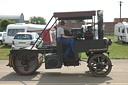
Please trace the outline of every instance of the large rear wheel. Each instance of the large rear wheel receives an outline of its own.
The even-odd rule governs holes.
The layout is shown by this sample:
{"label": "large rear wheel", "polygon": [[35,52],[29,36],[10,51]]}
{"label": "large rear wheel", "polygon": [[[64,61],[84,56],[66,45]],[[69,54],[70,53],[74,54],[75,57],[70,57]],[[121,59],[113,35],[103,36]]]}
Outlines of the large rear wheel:
{"label": "large rear wheel", "polygon": [[89,61],[88,65],[91,72],[94,76],[100,77],[105,76],[109,74],[112,68],[112,64],[109,58],[103,54],[97,54],[93,56],[89,59]]}

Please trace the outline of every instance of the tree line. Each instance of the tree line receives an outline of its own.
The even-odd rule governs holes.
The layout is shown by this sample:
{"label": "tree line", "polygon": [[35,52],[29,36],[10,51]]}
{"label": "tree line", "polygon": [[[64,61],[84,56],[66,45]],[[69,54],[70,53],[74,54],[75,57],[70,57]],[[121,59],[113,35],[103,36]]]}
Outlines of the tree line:
{"label": "tree line", "polygon": [[[36,24],[45,25],[46,24],[46,20],[42,17],[38,17],[34,16],[32,18],[31,16],[29,20],[31,24]],[[11,24],[15,24],[15,21],[12,21],[8,19],[2,19],[0,22],[0,27],[1,27],[0,31],[5,31],[7,26],[7,25]]]}

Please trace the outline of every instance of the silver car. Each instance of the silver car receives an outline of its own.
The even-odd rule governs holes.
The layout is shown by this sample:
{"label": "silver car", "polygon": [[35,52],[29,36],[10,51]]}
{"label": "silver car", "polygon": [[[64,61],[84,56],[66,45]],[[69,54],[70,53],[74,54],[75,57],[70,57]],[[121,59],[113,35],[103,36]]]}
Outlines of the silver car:
{"label": "silver car", "polygon": [[[37,33],[28,33],[28,32],[21,32],[16,34],[16,36],[14,38],[12,42],[12,49],[21,49],[21,48],[32,47],[34,45],[34,47],[37,47],[37,46],[40,48],[43,46],[43,41],[41,41],[41,39],[38,39],[37,43],[35,45],[34,44],[37,39],[39,36]],[[41,44],[39,45],[39,43]],[[41,43],[40,42],[41,42]],[[39,46],[38,45],[39,45]]]}

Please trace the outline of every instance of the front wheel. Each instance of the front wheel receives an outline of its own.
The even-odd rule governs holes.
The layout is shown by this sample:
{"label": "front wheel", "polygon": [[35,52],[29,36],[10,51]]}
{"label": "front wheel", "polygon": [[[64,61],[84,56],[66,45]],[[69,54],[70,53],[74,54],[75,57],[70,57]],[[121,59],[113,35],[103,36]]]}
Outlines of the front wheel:
{"label": "front wheel", "polygon": [[16,73],[22,75],[30,75],[34,73],[41,65],[43,60],[43,57],[42,56],[38,56],[37,58],[37,55],[31,54],[31,55],[24,57],[26,59],[23,60],[23,57],[21,55],[17,55],[14,57],[13,58],[13,68]]}
{"label": "front wheel", "polygon": [[94,76],[101,77],[105,76],[109,74],[112,68],[112,64],[109,58],[103,54],[97,54],[93,56],[92,56],[89,61],[88,65],[91,72]]}

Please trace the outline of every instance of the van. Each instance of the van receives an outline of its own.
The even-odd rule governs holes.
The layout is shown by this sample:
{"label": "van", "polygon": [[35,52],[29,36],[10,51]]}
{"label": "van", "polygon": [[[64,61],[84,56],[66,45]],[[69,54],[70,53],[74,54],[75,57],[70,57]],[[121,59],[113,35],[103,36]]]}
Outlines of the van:
{"label": "van", "polygon": [[123,23],[119,22],[120,23],[115,24],[114,31],[114,39],[118,42],[128,42],[128,23],[124,22]]}
{"label": "van", "polygon": [[[45,25],[41,25],[27,24],[11,24],[7,26],[5,40],[4,44],[6,45],[11,44],[14,37],[18,32],[35,32],[39,34],[40,34],[45,27]],[[44,44],[48,42],[52,42],[53,45],[55,43],[55,39],[54,41],[52,35],[57,33],[54,32],[56,32],[54,28],[50,31],[52,32],[49,32],[45,38],[46,38],[44,42],[43,40]],[[47,28],[44,32],[44,33],[50,29],[51,28]],[[42,39],[44,36],[44,34],[42,34],[41,37]],[[48,39],[50,40],[47,40]]]}

